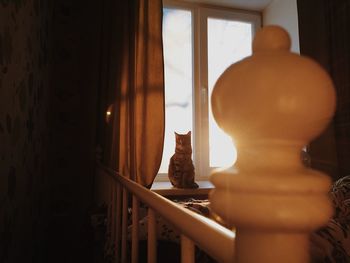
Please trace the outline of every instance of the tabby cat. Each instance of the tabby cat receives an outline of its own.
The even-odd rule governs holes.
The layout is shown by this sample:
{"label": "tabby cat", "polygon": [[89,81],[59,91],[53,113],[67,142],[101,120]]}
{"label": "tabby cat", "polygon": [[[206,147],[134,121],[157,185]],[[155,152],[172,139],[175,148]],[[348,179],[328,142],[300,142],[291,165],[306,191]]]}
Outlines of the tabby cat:
{"label": "tabby cat", "polygon": [[191,130],[186,134],[179,134],[175,132],[176,144],[175,150],[175,154],[171,157],[169,165],[168,174],[169,179],[173,186],[179,188],[198,188],[198,184],[194,180],[195,175],[194,170],[194,166],[191,157],[192,153],[191,140]]}

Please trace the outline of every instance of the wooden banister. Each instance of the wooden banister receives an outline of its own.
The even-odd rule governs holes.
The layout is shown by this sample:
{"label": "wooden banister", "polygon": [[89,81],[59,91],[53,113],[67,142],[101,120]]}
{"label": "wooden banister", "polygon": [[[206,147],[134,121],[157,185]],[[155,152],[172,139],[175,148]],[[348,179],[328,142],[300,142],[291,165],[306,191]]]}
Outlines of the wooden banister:
{"label": "wooden banister", "polygon": [[[189,238],[197,245],[220,262],[232,262],[234,255],[234,247],[235,233],[211,220],[179,206],[175,203],[124,177],[112,170],[101,166],[102,169],[114,180],[119,183],[142,202],[146,204],[150,207],[151,211],[155,211],[166,220],[180,230],[183,235]],[[153,255],[150,260],[155,260]],[[123,245],[121,250],[124,250]]]}
{"label": "wooden banister", "polygon": [[148,263],[156,263],[157,261],[157,242],[156,223],[156,218],[154,210],[149,208],[148,211],[148,241],[147,248]]}

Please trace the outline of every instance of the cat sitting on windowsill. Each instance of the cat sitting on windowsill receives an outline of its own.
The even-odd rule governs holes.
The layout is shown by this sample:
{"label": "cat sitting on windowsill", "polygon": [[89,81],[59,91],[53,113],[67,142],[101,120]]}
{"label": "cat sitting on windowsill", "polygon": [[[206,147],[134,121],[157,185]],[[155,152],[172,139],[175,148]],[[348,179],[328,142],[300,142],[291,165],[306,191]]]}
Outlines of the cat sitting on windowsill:
{"label": "cat sitting on windowsill", "polygon": [[169,179],[173,186],[179,188],[198,188],[198,184],[194,180],[195,174],[194,170],[194,166],[191,157],[192,153],[191,140],[191,130],[186,134],[179,134],[175,132],[176,143],[175,152],[173,156],[171,157],[169,165],[168,174]]}

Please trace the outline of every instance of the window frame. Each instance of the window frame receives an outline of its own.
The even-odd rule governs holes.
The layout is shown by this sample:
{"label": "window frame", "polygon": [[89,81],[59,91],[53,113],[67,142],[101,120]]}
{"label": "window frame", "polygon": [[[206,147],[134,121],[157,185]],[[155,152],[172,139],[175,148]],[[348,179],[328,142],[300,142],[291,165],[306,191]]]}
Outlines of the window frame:
{"label": "window frame", "polygon": [[[163,8],[170,8],[190,11],[192,20],[192,63],[193,71],[192,82],[192,94],[193,99],[192,104],[192,129],[193,139],[192,143],[193,157],[193,162],[195,167],[196,181],[208,180],[211,173],[215,168],[210,167],[209,156],[209,112],[208,85],[208,66],[207,25],[208,18],[212,18],[232,20],[247,22],[252,24],[252,36],[261,26],[261,22],[262,16],[260,12],[242,10],[226,7],[209,5],[178,0],[163,0]],[[167,173],[158,173],[154,181],[168,181]]]}

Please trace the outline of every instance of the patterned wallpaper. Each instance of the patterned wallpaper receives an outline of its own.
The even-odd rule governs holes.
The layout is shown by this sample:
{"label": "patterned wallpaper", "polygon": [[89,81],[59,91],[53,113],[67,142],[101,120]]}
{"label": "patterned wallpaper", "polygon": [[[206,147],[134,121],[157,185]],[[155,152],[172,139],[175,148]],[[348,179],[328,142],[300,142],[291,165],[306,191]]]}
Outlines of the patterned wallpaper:
{"label": "patterned wallpaper", "polygon": [[45,234],[47,230],[47,188],[48,184],[47,171],[48,115],[48,96],[50,71],[49,62],[49,32],[51,12],[50,0],[0,0],[0,263],[13,262],[36,262],[45,262]]}
{"label": "patterned wallpaper", "polygon": [[97,87],[99,82],[101,5],[95,1],[75,0],[0,0],[0,263],[17,262],[87,262],[92,259],[88,215],[93,198],[93,186],[97,97]]}

